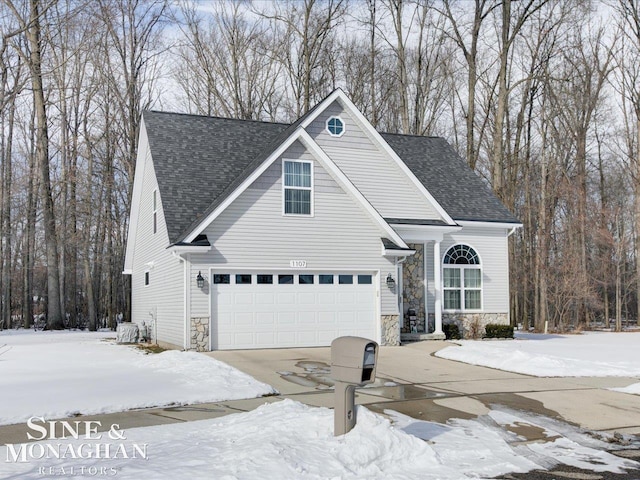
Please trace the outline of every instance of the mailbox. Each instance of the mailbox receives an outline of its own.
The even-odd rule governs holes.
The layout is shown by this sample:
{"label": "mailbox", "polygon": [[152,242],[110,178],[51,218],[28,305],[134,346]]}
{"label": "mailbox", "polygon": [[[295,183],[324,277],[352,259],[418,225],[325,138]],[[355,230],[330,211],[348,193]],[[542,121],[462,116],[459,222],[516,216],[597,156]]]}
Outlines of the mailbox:
{"label": "mailbox", "polygon": [[355,392],[355,386],[372,383],[375,379],[378,348],[378,344],[371,340],[359,337],[346,336],[337,338],[331,343],[331,376],[335,382],[334,435],[338,436],[349,432],[356,425]]}
{"label": "mailbox", "polygon": [[334,380],[347,383],[360,385],[372,383],[375,378],[376,363],[378,346],[377,343],[371,340],[359,337],[346,336],[335,339],[331,345],[331,375]]}

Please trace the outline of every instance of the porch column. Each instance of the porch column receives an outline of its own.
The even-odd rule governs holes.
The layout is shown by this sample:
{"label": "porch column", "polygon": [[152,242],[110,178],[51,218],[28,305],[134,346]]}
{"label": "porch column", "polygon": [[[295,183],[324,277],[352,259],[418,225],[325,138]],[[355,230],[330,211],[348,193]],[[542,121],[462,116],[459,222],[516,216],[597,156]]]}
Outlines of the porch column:
{"label": "porch column", "polygon": [[435,329],[433,333],[438,334],[443,334],[442,325],[442,294],[440,254],[440,241],[434,241],[434,252],[433,256],[434,264],[434,282],[435,304],[434,308],[435,320]]}
{"label": "porch column", "polygon": [[425,326],[424,333],[429,333],[429,318],[428,299],[429,295],[428,288],[428,273],[427,246],[427,242],[423,242],[423,292],[424,312],[424,316]]}

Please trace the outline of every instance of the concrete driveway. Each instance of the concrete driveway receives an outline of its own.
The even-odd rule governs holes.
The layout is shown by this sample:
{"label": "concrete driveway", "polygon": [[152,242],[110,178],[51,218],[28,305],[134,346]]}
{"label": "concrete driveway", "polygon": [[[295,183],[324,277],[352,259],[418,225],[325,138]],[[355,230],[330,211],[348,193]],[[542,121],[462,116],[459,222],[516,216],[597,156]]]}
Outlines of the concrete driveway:
{"label": "concrete driveway", "polygon": [[[608,387],[626,386],[639,381],[633,378],[540,378],[475,366],[438,358],[433,355],[437,350],[452,345],[446,342],[419,342],[399,347],[380,347],[376,383],[357,390],[356,402],[378,412],[390,409],[421,419],[445,423],[449,418],[473,418],[488,412],[491,405],[502,405],[563,420],[590,430],[640,435],[640,397],[607,390]],[[330,348],[295,348],[291,349],[226,351],[206,353],[231,365],[276,388],[282,397],[288,397],[310,405],[333,407],[332,381],[329,377]]]}

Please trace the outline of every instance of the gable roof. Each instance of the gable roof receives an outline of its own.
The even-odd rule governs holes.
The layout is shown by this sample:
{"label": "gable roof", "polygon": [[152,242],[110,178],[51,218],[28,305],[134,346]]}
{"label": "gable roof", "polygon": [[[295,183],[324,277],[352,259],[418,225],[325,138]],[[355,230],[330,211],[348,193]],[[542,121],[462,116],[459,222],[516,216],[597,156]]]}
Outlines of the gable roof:
{"label": "gable roof", "polygon": [[[151,111],[144,112],[143,116],[163,206],[170,242],[174,244],[184,241],[213,212],[261,165],[311,117],[323,101],[293,124],[274,123]],[[519,224],[517,220],[455,152],[443,138],[385,134],[382,137],[453,220],[508,223]]]}
{"label": "gable roof", "polygon": [[469,221],[492,222],[521,224],[520,222],[502,203],[479,176],[474,173],[444,138],[382,133],[384,139],[405,163],[452,218],[457,221]]}
{"label": "gable roof", "polygon": [[145,111],[143,115],[164,211],[170,243],[182,241],[188,226],[202,218],[207,210],[243,173],[252,160],[263,154],[280,134],[289,128],[288,124],[262,122],[149,111]]}

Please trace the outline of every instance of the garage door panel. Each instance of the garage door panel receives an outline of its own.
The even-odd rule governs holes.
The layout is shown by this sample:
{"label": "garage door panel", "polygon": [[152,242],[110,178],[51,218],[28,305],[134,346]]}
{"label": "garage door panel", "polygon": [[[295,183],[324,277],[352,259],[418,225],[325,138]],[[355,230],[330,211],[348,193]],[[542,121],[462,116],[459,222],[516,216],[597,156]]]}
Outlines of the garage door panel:
{"label": "garage door panel", "polygon": [[255,296],[255,303],[258,305],[265,305],[265,304],[269,305],[274,304],[276,300],[273,292],[269,293],[257,293]]}
{"label": "garage door panel", "polygon": [[243,304],[248,305],[252,305],[253,303],[253,294],[251,293],[235,293],[233,299],[234,305],[241,305]]}
{"label": "garage door panel", "polygon": [[272,327],[275,323],[275,312],[256,312],[255,316],[256,322],[256,326],[267,325]]}
{"label": "garage door panel", "polygon": [[336,338],[336,332],[333,328],[332,330],[326,331],[321,331],[323,330],[318,331],[318,341],[320,344],[324,344],[329,345],[332,341],[332,340]]}
{"label": "garage door panel", "polygon": [[[335,293],[331,292],[324,292],[320,291],[318,294],[318,301],[320,304],[329,305],[335,305],[336,301],[336,297]],[[322,286],[325,287],[329,287],[327,286]]]}
{"label": "garage door panel", "polygon": [[[338,336],[355,335],[376,339],[376,304],[377,300],[375,284],[358,284],[358,272],[339,273],[327,271],[317,273],[304,272],[306,283],[299,284],[301,274],[293,274],[294,283],[277,284],[280,272],[263,272],[241,273],[251,277],[251,283],[234,284],[212,284],[212,312],[215,324],[212,330],[217,336],[211,342],[220,349],[247,348],[269,348],[303,346],[327,346]],[[273,275],[274,284],[257,284],[257,275]],[[335,284],[319,284],[319,274],[333,275]],[[351,276],[355,283],[338,283],[339,275]],[[228,272],[234,280],[237,272]],[[313,283],[309,283],[309,276],[313,276]]]}
{"label": "garage door panel", "polygon": [[307,332],[298,332],[297,337],[297,344],[305,346],[317,345],[317,331],[309,331]]}
{"label": "garage door panel", "polygon": [[314,293],[302,293],[298,294],[298,303],[301,305],[314,305],[317,303],[316,296]]}
{"label": "garage door panel", "polygon": [[233,299],[234,297],[232,292],[220,292],[217,296],[217,304],[220,305],[232,305],[233,303]]}
{"label": "garage door panel", "polygon": [[281,312],[276,314],[277,316],[277,323],[280,325],[294,325],[296,321],[296,313],[294,312]]}
{"label": "garage door panel", "polygon": [[255,344],[254,339],[254,334],[251,332],[241,333],[237,333],[237,331],[234,335],[234,342],[239,345],[243,345],[252,346]]}
{"label": "garage door panel", "polygon": [[296,337],[295,333],[293,332],[277,332],[277,343],[282,345],[291,346],[295,345]]}
{"label": "garage door panel", "polygon": [[337,296],[337,304],[340,305],[346,305],[348,306],[355,305],[357,301],[357,295],[353,292],[346,293],[344,292],[340,292]]}
{"label": "garage door panel", "polygon": [[347,325],[352,326],[355,322],[356,324],[357,316],[357,312],[350,312],[345,311],[341,312],[338,312],[338,320],[341,326],[342,325]]}
{"label": "garage door panel", "polygon": [[254,321],[254,314],[251,312],[242,312],[240,313],[236,313],[235,316],[234,321],[235,325],[244,326],[249,326],[253,325]]}
{"label": "garage door panel", "polygon": [[334,311],[319,311],[318,314],[318,324],[323,325],[334,325],[336,321],[336,315]]}
{"label": "garage door panel", "polygon": [[284,293],[278,293],[277,298],[277,303],[281,305],[295,305],[296,301],[296,297],[295,293],[291,292],[288,292]]}
{"label": "garage door panel", "polygon": [[276,345],[276,341],[274,332],[258,332],[260,333],[256,333],[256,343],[259,345]]}

